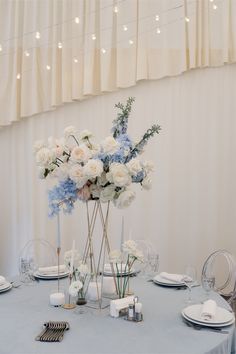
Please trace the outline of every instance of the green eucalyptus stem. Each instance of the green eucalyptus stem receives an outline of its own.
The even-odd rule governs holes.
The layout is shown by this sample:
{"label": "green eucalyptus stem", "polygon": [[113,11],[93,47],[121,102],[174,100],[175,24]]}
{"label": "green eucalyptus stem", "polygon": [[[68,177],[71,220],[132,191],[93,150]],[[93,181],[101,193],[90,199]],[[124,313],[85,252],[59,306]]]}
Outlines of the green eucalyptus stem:
{"label": "green eucalyptus stem", "polygon": [[70,135],[70,137],[72,137],[74,139],[78,146],[80,145],[78,141],[74,135]]}

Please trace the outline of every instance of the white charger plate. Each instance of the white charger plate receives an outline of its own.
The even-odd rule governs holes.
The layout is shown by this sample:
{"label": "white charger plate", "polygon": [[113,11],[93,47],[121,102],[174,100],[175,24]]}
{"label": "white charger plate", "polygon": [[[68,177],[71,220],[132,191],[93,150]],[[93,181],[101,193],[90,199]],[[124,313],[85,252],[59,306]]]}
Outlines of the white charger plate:
{"label": "white charger plate", "polygon": [[179,286],[183,286],[186,284],[183,282],[176,282],[166,279],[162,278],[159,274],[157,275],[153,278],[153,282],[156,282],[154,283],[159,284],[165,286],[175,286],[173,287]]}
{"label": "white charger plate", "polygon": [[234,322],[235,321],[234,314],[225,309],[221,307],[217,307],[216,314],[214,318],[207,321],[202,319],[201,317],[201,313],[203,305],[204,304],[194,304],[183,309],[182,314],[182,315],[190,321],[194,321],[199,323],[200,324],[208,325],[209,326],[215,325],[216,326],[228,325]]}
{"label": "white charger plate", "polygon": [[11,289],[12,288],[12,284],[8,282],[4,284],[5,285],[0,286],[0,293],[5,292]]}
{"label": "white charger plate", "polygon": [[188,321],[192,323],[206,327],[214,327],[212,328],[216,327],[217,328],[222,327],[226,327],[231,325],[234,324],[235,320],[234,317],[231,321],[221,324],[223,323],[219,324],[210,324],[209,322],[205,323],[207,322],[202,322],[196,321],[192,319],[191,319],[182,312],[182,316]]}
{"label": "white charger plate", "polygon": [[69,272],[67,272],[59,273],[59,277],[58,274],[42,274],[38,271],[34,273],[34,277],[39,279],[48,280],[54,280],[59,278],[59,279],[67,277],[69,274]]}

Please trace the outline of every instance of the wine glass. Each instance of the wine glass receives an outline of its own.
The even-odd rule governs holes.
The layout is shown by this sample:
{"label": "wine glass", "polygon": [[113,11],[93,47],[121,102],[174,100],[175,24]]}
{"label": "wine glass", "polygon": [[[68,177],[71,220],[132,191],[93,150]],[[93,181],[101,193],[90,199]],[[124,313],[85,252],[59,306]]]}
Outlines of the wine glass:
{"label": "wine glass", "polygon": [[159,255],[157,253],[153,252],[149,252],[147,256],[147,263],[145,268],[145,272],[148,278],[149,277],[151,280],[157,274],[159,266]]}
{"label": "wine glass", "polygon": [[206,299],[209,299],[209,295],[212,289],[213,291],[215,284],[215,277],[212,275],[205,275],[203,276],[202,277],[202,286],[206,293]]}
{"label": "wine glass", "polygon": [[185,272],[186,279],[184,279],[184,283],[188,289],[188,297],[186,301],[189,305],[190,304],[193,302],[192,297],[192,287],[195,282],[197,278],[197,274],[196,269],[195,267],[190,265],[186,267]]}

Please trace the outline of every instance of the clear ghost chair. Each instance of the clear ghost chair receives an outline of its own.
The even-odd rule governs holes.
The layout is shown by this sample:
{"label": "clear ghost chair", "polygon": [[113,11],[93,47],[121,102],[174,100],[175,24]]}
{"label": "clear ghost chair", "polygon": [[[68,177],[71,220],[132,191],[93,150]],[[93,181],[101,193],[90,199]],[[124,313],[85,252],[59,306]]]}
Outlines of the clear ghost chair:
{"label": "clear ghost chair", "polygon": [[208,256],[203,266],[202,271],[201,279],[203,288],[208,292],[213,289],[225,298],[233,308],[233,303],[236,298],[236,287],[235,283],[236,267],[236,262],[234,257],[231,253],[226,250],[217,250]]}
{"label": "clear ghost chair", "polygon": [[18,266],[21,279],[23,282],[28,283],[32,282],[34,279],[34,273],[39,267],[57,265],[57,256],[55,248],[47,241],[43,239],[37,238],[36,239],[32,239],[28,241],[22,249],[19,254],[18,262]]}

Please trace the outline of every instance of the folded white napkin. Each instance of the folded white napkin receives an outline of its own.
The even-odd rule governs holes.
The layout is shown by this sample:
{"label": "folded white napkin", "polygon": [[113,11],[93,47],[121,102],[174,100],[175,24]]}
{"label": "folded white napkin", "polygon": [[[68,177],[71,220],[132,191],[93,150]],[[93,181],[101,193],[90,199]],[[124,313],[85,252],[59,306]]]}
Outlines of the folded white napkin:
{"label": "folded white napkin", "polygon": [[6,281],[5,277],[1,276],[0,277],[0,286],[5,284],[6,282]]}
{"label": "folded white napkin", "polygon": [[[117,273],[117,269],[118,267],[118,272],[120,273],[122,272],[123,274],[126,270],[127,273],[129,271],[128,266],[125,268],[125,264],[124,263],[120,264],[122,263],[116,263],[118,264],[114,264],[114,272]],[[112,269],[110,264],[108,263],[104,265],[104,272],[108,273],[112,273]]]}
{"label": "folded white napkin", "polygon": [[171,281],[180,283],[185,282],[191,282],[192,280],[192,278],[186,275],[182,274],[175,274],[164,272],[162,272],[158,275],[160,276],[164,279]]}
{"label": "folded white napkin", "polygon": [[[51,266],[47,267],[40,267],[38,268],[38,272],[43,275],[51,275],[58,274],[58,266]],[[67,271],[67,269],[65,265],[59,265],[59,273],[63,273]]]}
{"label": "folded white napkin", "polygon": [[201,316],[200,314],[202,320],[207,321],[213,320],[216,314],[217,306],[216,302],[214,300],[208,299],[210,300],[205,301],[202,307],[201,314]]}

